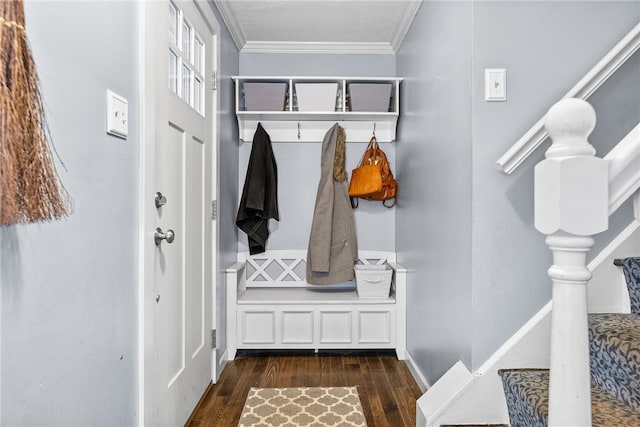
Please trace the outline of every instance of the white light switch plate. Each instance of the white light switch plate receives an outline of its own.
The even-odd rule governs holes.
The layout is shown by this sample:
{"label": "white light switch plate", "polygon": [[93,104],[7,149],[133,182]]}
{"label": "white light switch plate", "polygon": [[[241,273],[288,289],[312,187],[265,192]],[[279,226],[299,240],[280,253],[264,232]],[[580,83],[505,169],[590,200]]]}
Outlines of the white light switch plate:
{"label": "white light switch plate", "polygon": [[128,135],[128,104],[127,99],[107,89],[107,133],[125,139]]}
{"label": "white light switch plate", "polygon": [[485,69],[485,101],[506,101],[506,69]]}

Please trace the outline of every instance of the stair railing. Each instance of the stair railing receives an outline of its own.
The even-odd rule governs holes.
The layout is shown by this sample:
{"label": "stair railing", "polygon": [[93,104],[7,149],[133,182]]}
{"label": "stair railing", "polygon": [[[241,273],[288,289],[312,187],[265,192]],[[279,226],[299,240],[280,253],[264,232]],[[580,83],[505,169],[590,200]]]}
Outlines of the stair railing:
{"label": "stair railing", "polygon": [[547,270],[553,285],[550,355],[548,426],[591,426],[590,369],[587,306],[587,286],[592,274],[586,265],[586,256],[594,241],[592,236],[608,229],[609,194],[608,161],[595,157],[595,150],[586,139],[595,127],[596,116],[592,106],[582,99],[568,98],[560,101],[552,107],[546,115],[545,126],[552,140],[552,144],[545,154],[546,158],[537,165],[535,171],[535,228],[547,236],[545,241],[553,254],[553,265]]}
{"label": "stair railing", "polygon": [[[565,94],[562,98],[577,98],[586,99],[603,84],[630,58],[640,49],[640,22],[619,42],[573,87]],[[503,155],[496,163],[497,169],[509,175],[532,154],[547,138],[548,134],[544,127],[544,117],[539,120],[511,147]]]}
{"label": "stair railing", "polygon": [[640,122],[636,127],[629,132],[604,158],[609,165],[609,215],[613,214],[627,199],[633,196],[634,198],[635,218],[640,220],[640,193],[638,189],[640,188]]}

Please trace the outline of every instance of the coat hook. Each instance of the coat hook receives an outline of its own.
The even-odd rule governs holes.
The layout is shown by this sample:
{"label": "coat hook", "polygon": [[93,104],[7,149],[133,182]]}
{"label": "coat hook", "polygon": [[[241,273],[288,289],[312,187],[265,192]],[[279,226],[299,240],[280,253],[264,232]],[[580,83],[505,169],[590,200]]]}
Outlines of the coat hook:
{"label": "coat hook", "polygon": [[297,137],[299,141],[301,137],[301,129],[299,121],[297,124]]}
{"label": "coat hook", "polygon": [[375,121],[373,124],[373,135],[375,138],[376,123]]}

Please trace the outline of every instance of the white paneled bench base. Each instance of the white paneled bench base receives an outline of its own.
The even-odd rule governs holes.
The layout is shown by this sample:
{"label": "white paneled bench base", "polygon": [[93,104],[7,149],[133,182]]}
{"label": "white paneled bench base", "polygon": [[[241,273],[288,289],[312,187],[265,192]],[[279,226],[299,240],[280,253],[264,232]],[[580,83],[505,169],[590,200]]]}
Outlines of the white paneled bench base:
{"label": "white paneled bench base", "polygon": [[229,359],[233,359],[238,349],[280,350],[289,349],[395,349],[398,359],[406,360],[406,269],[396,263],[395,252],[371,251],[359,251],[359,264],[388,264],[393,270],[391,292],[387,298],[360,298],[350,281],[343,286],[316,286],[307,284],[304,279],[306,268],[306,250],[276,251],[250,256],[246,253],[238,253],[238,262],[226,269],[227,303],[227,349]]}

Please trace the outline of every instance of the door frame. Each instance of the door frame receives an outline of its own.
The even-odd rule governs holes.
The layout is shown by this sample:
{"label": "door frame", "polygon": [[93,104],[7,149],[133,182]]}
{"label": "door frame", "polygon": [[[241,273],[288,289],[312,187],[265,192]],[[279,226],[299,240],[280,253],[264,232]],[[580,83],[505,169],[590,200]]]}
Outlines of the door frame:
{"label": "door frame", "polygon": [[[138,215],[138,348],[138,426],[144,426],[153,402],[152,380],[146,372],[152,364],[151,360],[154,356],[151,352],[154,340],[152,326],[154,321],[152,308],[155,301],[153,286],[154,270],[154,247],[148,243],[153,241],[156,219],[153,203],[155,167],[155,125],[156,75],[153,61],[159,53],[154,51],[156,44],[147,42],[152,37],[166,30],[166,23],[157,22],[154,12],[157,1],[138,1],[137,21],[139,120]],[[213,182],[211,200],[215,200],[219,192],[219,178],[218,149],[220,136],[219,119],[220,91],[207,88],[205,94],[212,97],[213,113],[211,117],[212,135],[212,175]],[[220,26],[207,0],[192,0],[199,10],[214,36],[214,54],[213,59],[214,85],[220,68]],[[217,278],[217,267],[219,248],[219,231],[218,220],[213,222],[212,262],[211,269],[212,329],[217,328],[216,299],[218,283]],[[220,376],[215,363],[216,350],[214,347],[211,351],[211,371],[214,377]],[[218,378],[210,378],[214,383]]]}

